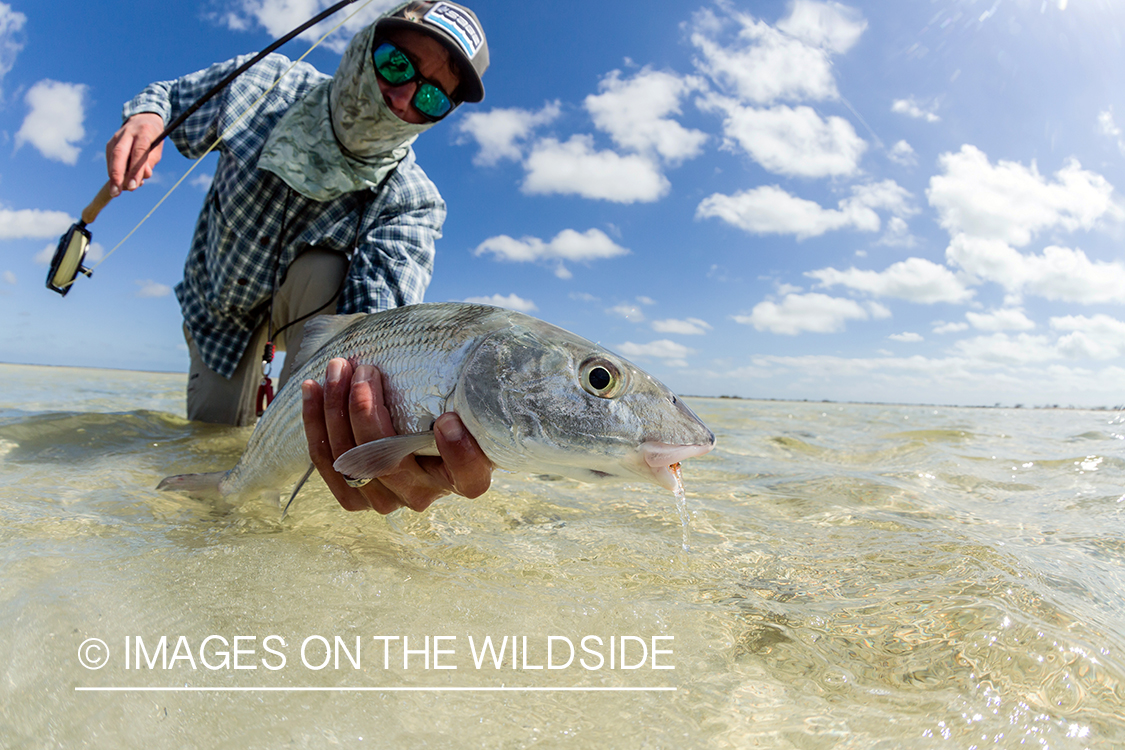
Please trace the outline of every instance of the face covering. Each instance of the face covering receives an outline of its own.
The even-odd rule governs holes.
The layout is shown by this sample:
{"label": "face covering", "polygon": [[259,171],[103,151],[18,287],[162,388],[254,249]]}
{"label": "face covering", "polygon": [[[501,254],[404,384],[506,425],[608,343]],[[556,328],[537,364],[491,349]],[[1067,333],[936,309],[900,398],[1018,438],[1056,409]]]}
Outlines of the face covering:
{"label": "face covering", "polygon": [[317,201],[328,201],[348,193],[380,185],[406,155],[411,143],[434,123],[412,124],[399,119],[384,103],[373,68],[371,56],[376,24],[372,24],[352,38],[333,78],[316,86],[286,112],[271,131],[258,162],[258,167],[273,172],[300,194]]}

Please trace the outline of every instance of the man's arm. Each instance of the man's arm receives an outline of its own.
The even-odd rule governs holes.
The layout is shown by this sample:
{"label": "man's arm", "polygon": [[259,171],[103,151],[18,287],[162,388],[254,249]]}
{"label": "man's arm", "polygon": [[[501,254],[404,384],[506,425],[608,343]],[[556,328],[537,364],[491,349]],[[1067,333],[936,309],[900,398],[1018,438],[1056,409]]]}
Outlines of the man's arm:
{"label": "man's arm", "polygon": [[[151,175],[162,154],[163,142],[148,152],[154,140],[175,117],[225,75],[225,70],[232,69],[232,60],[175,80],[154,82],[123,106],[123,124],[107,143],[106,150],[108,176],[112,187],[111,194],[117,196],[122,190],[131,191],[141,186]],[[210,104],[194,114],[177,132],[177,146],[192,151],[192,141],[198,142],[214,131],[213,123],[219,111],[220,102],[213,100]],[[195,138],[184,138],[189,131],[193,132]]]}
{"label": "man's arm", "polygon": [[336,311],[343,314],[375,311],[422,302],[433,271],[436,240],[440,239],[446,214],[446,205],[436,187],[409,155],[391,177],[384,188],[386,200],[377,200],[378,211],[372,218],[364,217],[368,223],[360,242],[352,254],[350,267]]}
{"label": "man's arm", "polygon": [[[149,177],[160,158],[163,144],[158,144],[147,159],[142,160],[152,142],[163,130],[166,124],[173,121],[250,57],[246,54],[173,80],[153,82],[123,106],[122,115],[124,124],[110,140],[106,150],[109,178],[117,192],[136,189]],[[269,102],[258,102],[257,97],[269,88],[289,66],[289,60],[279,55],[269,55],[246,71],[197,110],[168,136],[185,158],[196,159],[204,155],[220,135],[222,129],[254,104],[258,104],[257,113],[276,106],[284,107],[310,86],[327,77],[306,65],[299,65],[274,89]]]}
{"label": "man's arm", "polygon": [[446,413],[436,420],[434,430],[440,457],[406,457],[393,474],[373,480],[359,489],[348,485],[343,476],[331,467],[336,458],[357,445],[396,434],[385,403],[382,376],[377,368],[362,365],[354,369],[347,360],[333,359],[328,365],[325,388],[310,379],[302,383],[303,417],[311,460],[342,507],[351,511],[374,509],[383,515],[405,506],[421,513],[439,497],[452,493],[475,499],[490,487],[492,465],[455,413]]}

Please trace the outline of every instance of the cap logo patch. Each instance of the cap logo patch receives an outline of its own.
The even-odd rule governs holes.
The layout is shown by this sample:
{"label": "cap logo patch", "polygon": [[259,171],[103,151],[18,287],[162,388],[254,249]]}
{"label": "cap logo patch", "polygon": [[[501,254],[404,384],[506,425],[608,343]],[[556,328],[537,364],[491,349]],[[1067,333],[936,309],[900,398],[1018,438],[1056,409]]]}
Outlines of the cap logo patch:
{"label": "cap logo patch", "polygon": [[465,10],[445,2],[438,2],[424,15],[424,22],[437,26],[452,36],[463,49],[470,60],[475,56],[483,41],[484,37],[483,30]]}

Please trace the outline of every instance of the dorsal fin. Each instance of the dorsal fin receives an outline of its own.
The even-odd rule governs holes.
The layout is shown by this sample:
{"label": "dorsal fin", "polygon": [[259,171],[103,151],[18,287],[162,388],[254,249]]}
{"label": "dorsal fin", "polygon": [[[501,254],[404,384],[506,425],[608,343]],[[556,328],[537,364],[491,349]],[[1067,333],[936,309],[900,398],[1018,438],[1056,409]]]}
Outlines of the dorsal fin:
{"label": "dorsal fin", "polygon": [[314,317],[304,325],[304,334],[298,354],[294,361],[292,371],[296,372],[320,350],[330,340],[357,320],[367,316],[367,312],[347,315],[323,315]]}

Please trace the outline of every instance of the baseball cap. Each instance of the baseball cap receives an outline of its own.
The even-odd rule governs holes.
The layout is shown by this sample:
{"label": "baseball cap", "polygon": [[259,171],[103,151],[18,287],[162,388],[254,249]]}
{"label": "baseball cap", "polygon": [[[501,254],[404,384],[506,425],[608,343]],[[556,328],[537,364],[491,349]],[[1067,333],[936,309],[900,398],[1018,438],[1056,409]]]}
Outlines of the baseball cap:
{"label": "baseball cap", "polygon": [[416,0],[406,4],[376,22],[376,32],[382,34],[397,29],[405,29],[424,33],[434,38],[446,47],[462,72],[461,81],[457,94],[464,102],[480,102],[484,96],[484,89],[481,77],[489,65],[489,52],[483,28],[474,12],[462,5],[446,0],[432,1]]}

